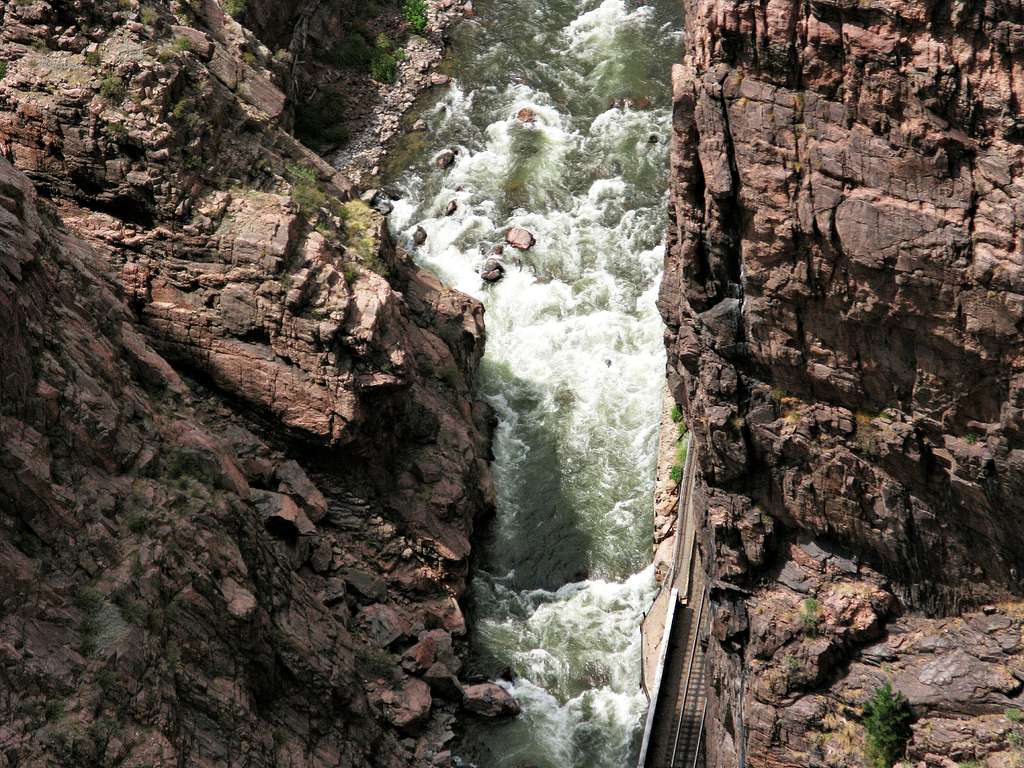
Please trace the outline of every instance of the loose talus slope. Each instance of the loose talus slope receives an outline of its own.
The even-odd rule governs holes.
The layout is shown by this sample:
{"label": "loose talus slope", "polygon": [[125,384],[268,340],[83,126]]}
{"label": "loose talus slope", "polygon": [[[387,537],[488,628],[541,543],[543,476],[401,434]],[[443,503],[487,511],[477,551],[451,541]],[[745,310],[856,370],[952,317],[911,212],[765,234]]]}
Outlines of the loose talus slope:
{"label": "loose talus slope", "polygon": [[[808,3],[687,0],[685,58],[675,72],[670,221],[661,309],[668,325],[669,380],[700,445],[700,496],[706,510],[701,542],[714,581],[708,740],[711,766],[859,765],[865,736],[858,720],[866,696],[886,679],[908,696],[917,718],[907,752],[912,761],[1011,760],[1021,740],[1017,725],[1002,714],[1021,703],[1019,583],[1024,549],[1024,448],[1022,444],[1024,272],[1019,224],[1024,207],[1024,119],[1021,115],[1024,21],[1016,4],[894,0]],[[984,612],[944,619],[989,604]]]}

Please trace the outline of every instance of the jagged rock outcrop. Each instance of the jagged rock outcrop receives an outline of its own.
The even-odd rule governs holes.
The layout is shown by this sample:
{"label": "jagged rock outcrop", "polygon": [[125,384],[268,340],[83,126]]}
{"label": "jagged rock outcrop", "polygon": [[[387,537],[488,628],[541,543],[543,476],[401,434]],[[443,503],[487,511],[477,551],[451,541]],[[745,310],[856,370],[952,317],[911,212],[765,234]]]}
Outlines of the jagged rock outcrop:
{"label": "jagged rock outcrop", "polygon": [[[483,347],[482,306],[421,271],[390,241],[382,215],[354,197],[351,182],[289,133],[296,58],[278,53],[214,2],[36,2],[0,7],[0,153],[26,174],[47,203],[5,162],[1,169],[3,274],[3,441],[0,447],[0,568],[14,586],[0,610],[0,737],[5,761],[20,765],[112,764],[213,765],[243,758],[251,765],[445,765],[454,712],[463,704],[457,664],[446,655],[445,669],[403,669],[400,654],[427,638],[462,636],[466,627],[459,607],[474,524],[494,506],[489,470],[491,414],[470,392]],[[249,0],[241,19],[263,19],[271,4]]]}
{"label": "jagged rock outcrop", "polygon": [[[917,719],[907,756],[930,766],[976,759],[1002,765],[1015,743],[1003,711],[1021,704],[1019,613],[1024,540],[1018,521],[1024,509],[1024,378],[1024,284],[1019,227],[1024,176],[1020,105],[1023,19],[1013,3],[835,2],[792,3],[686,0],[686,59],[674,70],[671,217],[661,309],[668,325],[669,380],[700,446],[701,496],[707,511],[701,545],[714,580],[708,765],[799,766],[860,764],[859,708],[873,687],[890,677],[908,695]],[[996,621],[1001,629],[953,630],[962,623],[941,617],[1003,600],[992,614],[963,620],[968,628]]]}

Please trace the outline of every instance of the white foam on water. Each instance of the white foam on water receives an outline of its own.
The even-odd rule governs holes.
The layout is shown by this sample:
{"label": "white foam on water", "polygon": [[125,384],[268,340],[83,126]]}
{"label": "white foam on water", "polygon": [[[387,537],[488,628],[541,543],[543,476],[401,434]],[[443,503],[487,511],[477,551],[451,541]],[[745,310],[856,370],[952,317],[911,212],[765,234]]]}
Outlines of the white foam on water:
{"label": "white foam on water", "polygon": [[[454,82],[431,119],[459,143],[452,167],[408,174],[404,183],[411,196],[395,202],[391,226],[409,245],[417,226],[428,232],[426,242],[414,250],[417,261],[438,273],[448,285],[480,299],[486,306],[487,342],[481,391],[498,416],[493,471],[498,492],[497,547],[535,537],[536,510],[518,496],[528,467],[549,448],[535,442],[538,430],[557,446],[557,467],[546,467],[575,506],[574,523],[586,545],[587,577],[552,590],[517,588],[531,580],[522,563],[501,566],[509,573],[478,572],[473,586],[479,607],[473,641],[519,675],[509,689],[523,707],[522,717],[491,734],[501,754],[479,768],[535,763],[544,766],[623,766],[629,760],[647,701],[639,687],[640,653],[639,621],[654,594],[653,568],[647,565],[653,471],[664,364],[661,323],[655,304],[662,261],[663,200],[636,188],[637,179],[663,169],[666,150],[648,137],[668,135],[669,109],[607,108],[587,124],[567,113],[563,103],[528,83],[483,85],[470,92]],[[630,52],[620,49],[622,31],[646,25],[663,38],[676,30],[653,28],[651,8],[628,9],[624,0],[579,0],[577,17],[556,33],[565,48],[537,66],[556,69],[561,81],[586,93],[587,78],[629,65]],[[477,271],[510,226],[528,228],[537,241],[526,253],[505,246],[505,277],[495,285],[484,284]],[[543,4],[520,0],[524,17],[541,24]],[[525,124],[515,117],[525,108],[534,120]],[[444,214],[450,200],[458,202],[451,217]]]}

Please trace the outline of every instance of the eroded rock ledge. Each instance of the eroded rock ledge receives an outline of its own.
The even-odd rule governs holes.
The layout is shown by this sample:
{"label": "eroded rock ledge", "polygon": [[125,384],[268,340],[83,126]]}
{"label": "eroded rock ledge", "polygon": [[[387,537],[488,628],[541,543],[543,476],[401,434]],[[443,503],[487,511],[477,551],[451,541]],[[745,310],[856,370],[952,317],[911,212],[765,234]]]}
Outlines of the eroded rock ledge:
{"label": "eroded rock ledge", "polygon": [[917,718],[907,757],[930,767],[977,759],[999,766],[1014,755],[1021,738],[1003,712],[1021,705],[1019,611],[1024,533],[1018,522],[1024,509],[1024,343],[1024,274],[1019,227],[1024,197],[1024,120],[1020,113],[1024,20],[1013,3],[836,2],[790,3],[686,0],[686,60],[675,69],[670,244],[660,306],[668,326],[669,382],[700,444],[701,492],[708,510],[701,543],[714,580],[710,765],[797,766],[862,764],[863,733],[856,719],[869,692],[887,678],[908,695]]}

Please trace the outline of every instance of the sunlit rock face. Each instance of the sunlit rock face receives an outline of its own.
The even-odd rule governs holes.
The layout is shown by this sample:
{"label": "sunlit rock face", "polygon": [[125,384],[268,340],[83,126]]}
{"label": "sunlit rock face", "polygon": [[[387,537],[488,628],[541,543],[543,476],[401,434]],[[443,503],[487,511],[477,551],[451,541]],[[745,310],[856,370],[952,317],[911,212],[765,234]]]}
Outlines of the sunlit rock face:
{"label": "sunlit rock face", "polygon": [[[1006,622],[1010,639],[990,655],[970,631],[953,632],[943,617],[1019,595],[1024,538],[1020,525],[1024,463],[1022,446],[1024,269],[1018,225],[1022,208],[1021,18],[1008,3],[931,5],[919,2],[768,4],[691,0],[686,3],[686,50],[674,73],[674,111],[668,251],[660,307],[668,325],[669,380],[697,435],[707,513],[702,544],[721,587],[716,593],[711,660],[713,666],[711,764],[732,765],[744,751],[748,765],[857,764],[863,734],[853,720],[867,694],[887,676],[906,692],[919,718],[907,754],[915,761],[972,760],[1011,749],[1013,724],[1000,714],[1016,700],[1017,617],[1007,606],[978,620]],[[947,671],[940,675],[918,669],[927,661]]]}

